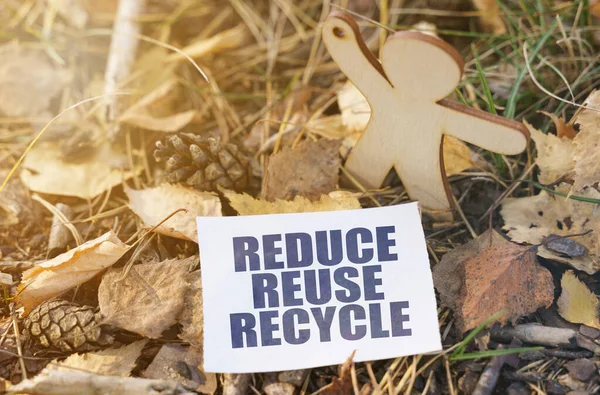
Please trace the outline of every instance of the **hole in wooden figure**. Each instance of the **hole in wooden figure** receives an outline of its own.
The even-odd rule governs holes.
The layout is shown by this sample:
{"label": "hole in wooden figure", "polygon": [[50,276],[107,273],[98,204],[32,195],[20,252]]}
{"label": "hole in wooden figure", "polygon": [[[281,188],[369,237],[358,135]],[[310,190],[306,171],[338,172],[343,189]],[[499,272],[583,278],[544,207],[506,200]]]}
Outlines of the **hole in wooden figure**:
{"label": "hole in wooden figure", "polygon": [[333,33],[336,37],[340,38],[344,38],[345,37],[345,33],[342,29],[338,27],[334,27],[333,29]]}

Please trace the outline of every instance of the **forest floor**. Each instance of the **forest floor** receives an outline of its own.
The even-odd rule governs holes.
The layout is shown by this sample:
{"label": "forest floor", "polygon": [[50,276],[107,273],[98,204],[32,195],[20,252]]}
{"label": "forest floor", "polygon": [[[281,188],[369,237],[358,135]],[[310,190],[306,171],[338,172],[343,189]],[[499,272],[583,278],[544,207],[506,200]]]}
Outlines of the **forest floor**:
{"label": "forest floor", "polygon": [[[208,0],[34,1],[0,0],[0,285],[0,392],[48,394],[102,390],[112,393],[324,394],[593,393],[600,391],[600,301],[599,183],[600,97],[600,2],[593,0],[552,1],[418,0]],[[464,59],[464,76],[449,100],[527,124],[531,139],[522,155],[501,156],[455,139],[444,139],[445,171],[456,202],[453,221],[424,211],[422,219],[438,298],[438,316],[444,351],[434,355],[419,355],[295,371],[233,375],[204,372],[202,361],[203,333],[202,300],[195,216],[223,216],[317,211],[397,205],[411,200],[394,170],[379,189],[366,189],[346,172],[343,164],[366,128],[370,115],[370,106],[327,53],[320,30],[328,14],[343,11],[355,18],[367,46],[377,58],[387,37],[395,31],[415,30],[438,36],[456,48]]]}

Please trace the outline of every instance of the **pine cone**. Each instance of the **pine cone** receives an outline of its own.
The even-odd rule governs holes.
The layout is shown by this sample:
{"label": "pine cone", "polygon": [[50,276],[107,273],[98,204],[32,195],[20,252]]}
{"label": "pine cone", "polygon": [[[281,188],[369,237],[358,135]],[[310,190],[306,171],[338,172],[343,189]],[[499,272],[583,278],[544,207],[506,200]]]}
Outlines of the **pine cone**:
{"label": "pine cone", "polygon": [[28,339],[46,348],[55,348],[65,352],[90,351],[112,344],[114,338],[97,324],[96,319],[97,308],[77,305],[61,299],[55,299],[44,302],[30,312],[23,322],[24,326],[23,335]]}
{"label": "pine cone", "polygon": [[166,161],[166,178],[168,182],[177,183],[184,183],[199,190],[216,191],[218,186],[239,191],[244,190],[249,184],[251,173],[249,158],[237,145],[230,143],[222,143],[218,137],[206,137],[189,133],[182,133],[166,138],[166,145],[159,141],[155,144],[157,148],[154,152],[155,159],[159,162]]}

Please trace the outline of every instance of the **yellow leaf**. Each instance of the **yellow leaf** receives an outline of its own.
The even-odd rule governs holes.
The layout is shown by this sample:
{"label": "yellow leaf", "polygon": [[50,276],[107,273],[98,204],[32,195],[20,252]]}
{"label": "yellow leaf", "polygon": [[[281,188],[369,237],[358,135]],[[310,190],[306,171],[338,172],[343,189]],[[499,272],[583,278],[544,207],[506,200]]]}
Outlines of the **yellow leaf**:
{"label": "yellow leaf", "polygon": [[25,308],[26,313],[34,307],[45,301],[58,296],[81,284],[86,282],[96,275],[114,264],[129,249],[128,245],[120,241],[114,232],[110,231],[103,235],[28,270],[23,273],[19,289],[20,293],[17,299]]}
{"label": "yellow leaf", "polygon": [[312,202],[306,198],[298,196],[293,200],[289,201],[279,200],[272,202],[256,199],[247,194],[239,194],[225,189],[223,192],[225,196],[230,202],[232,207],[241,215],[253,215],[268,214],[291,213],[332,211],[341,210],[360,209],[361,207],[357,198],[348,193],[333,192],[328,195],[322,195],[320,199]]}
{"label": "yellow leaf", "polygon": [[573,271],[568,271],[563,274],[561,281],[562,292],[557,302],[559,314],[568,321],[574,323],[580,323],[595,328],[600,329],[600,322],[598,314],[599,303],[598,299],[592,291],[582,282],[576,277]]}
{"label": "yellow leaf", "polygon": [[536,163],[540,170],[540,174],[539,179],[541,183],[546,184],[552,183],[565,174],[573,170],[575,166],[573,158],[575,147],[572,140],[566,137],[560,138],[552,134],[546,134],[536,129],[529,124],[525,123],[530,132],[531,137],[535,143],[537,151]]}

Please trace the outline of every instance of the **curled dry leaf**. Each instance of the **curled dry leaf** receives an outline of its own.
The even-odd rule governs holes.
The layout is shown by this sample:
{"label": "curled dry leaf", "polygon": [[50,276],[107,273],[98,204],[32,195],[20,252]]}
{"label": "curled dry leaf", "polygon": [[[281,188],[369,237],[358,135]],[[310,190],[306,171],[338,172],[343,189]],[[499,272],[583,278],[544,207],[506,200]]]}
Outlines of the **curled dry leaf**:
{"label": "curled dry leaf", "polygon": [[75,163],[63,161],[63,153],[56,143],[46,142],[35,145],[22,162],[21,181],[30,189],[37,192],[65,196],[72,196],[84,199],[91,199],[98,195],[132,177],[142,171],[142,167],[136,163],[134,169],[129,168],[129,162],[126,156],[113,150],[108,143],[100,144],[85,160]]}
{"label": "curled dry leaf", "polygon": [[541,113],[551,118],[551,119],[555,126],[556,130],[556,136],[559,138],[563,138],[571,139],[575,138],[576,134],[577,134],[572,124],[567,124],[563,118],[551,113],[544,111],[538,111]]}
{"label": "curled dry leaf", "polygon": [[95,239],[89,241],[52,259],[34,267],[24,272],[19,289],[18,302],[24,306],[26,313],[44,301],[60,295],[79,285],[84,283],[102,271],[108,268],[118,261],[120,257],[128,251],[129,246],[119,240],[114,232],[110,231]]}
{"label": "curled dry leaf", "polygon": [[355,352],[354,351],[347,360],[343,364],[339,366],[338,371],[338,377],[333,377],[331,383],[321,389],[320,394],[331,395],[341,395],[350,394],[354,392],[353,388],[351,375],[351,371],[353,364],[353,360]]}
{"label": "curled dry leaf", "polygon": [[351,194],[345,193],[333,192],[327,195],[322,195],[320,199],[312,202],[306,198],[302,197],[297,197],[291,201],[277,200],[272,202],[256,199],[246,193],[240,194],[227,190],[223,192],[225,196],[230,202],[232,207],[237,211],[239,215],[253,215],[270,214],[289,213],[312,212],[358,209],[362,208],[361,207],[358,199]]}
{"label": "curled dry leaf", "polygon": [[207,394],[211,394],[215,392],[217,388],[217,379],[215,373],[208,373],[204,372],[202,360],[202,350],[194,347],[184,347],[180,345],[170,344],[164,344],[144,373],[144,377],[152,379],[160,379],[178,382],[187,388],[191,388],[200,393]]}
{"label": "curled dry leaf", "polygon": [[535,312],[539,307],[549,307],[553,303],[554,289],[551,273],[536,263],[536,254],[535,247],[526,247],[507,241],[494,230],[488,230],[476,239],[444,255],[441,262],[433,268],[434,285],[440,294],[442,303],[454,309],[458,329],[463,332],[478,325],[494,313],[503,310],[507,312],[501,319],[501,323],[514,322],[523,315]]}
{"label": "curled dry leaf", "polygon": [[319,199],[321,195],[328,193],[336,189],[339,178],[338,174],[341,163],[338,151],[341,143],[339,140],[333,141],[322,139],[316,142],[305,141],[299,144],[296,148],[280,152],[270,157],[263,181],[262,194],[262,199],[272,201],[277,199],[290,200],[298,196],[302,196],[312,200]]}
{"label": "curled dry leaf", "polygon": [[66,70],[61,68],[50,60],[42,49],[37,50],[25,49],[16,41],[12,41],[0,46],[0,57],[3,61],[0,65],[0,109],[6,116],[38,116],[48,110],[51,102],[71,80],[71,74]]}
{"label": "curled dry leaf", "polygon": [[573,157],[575,146],[571,139],[563,137],[562,138],[551,134],[545,134],[534,128],[530,124],[525,123],[536,146],[537,152],[536,163],[540,170],[539,181],[544,184],[548,184],[554,182],[562,176],[574,170],[575,164]]}
{"label": "curled dry leaf", "polygon": [[[231,29],[223,31],[208,38],[194,42],[182,49],[181,51],[193,58],[201,58],[207,55],[221,52],[228,49],[238,48],[248,40],[249,36],[248,31],[243,24]],[[176,52],[171,54],[167,57],[167,61],[176,61],[187,60],[181,53]]]}
{"label": "curled dry leaf", "polygon": [[575,145],[575,149],[573,157],[575,161],[575,182],[573,186],[574,191],[579,191],[600,181],[600,150],[597,149],[600,144],[600,114],[597,109],[600,109],[600,91],[597,90],[591,93],[583,105],[594,109],[584,109],[578,116],[575,122],[579,125],[579,132],[573,140]]}
{"label": "curled dry leaf", "polygon": [[[543,257],[571,265],[573,268],[593,274],[600,270],[600,247],[598,231],[600,233],[600,217],[594,213],[595,205],[585,202],[568,199],[542,191],[538,195],[530,197],[505,199],[501,209],[501,214],[505,222],[503,229],[508,231],[508,235],[513,241],[521,243],[539,244],[548,236],[552,234],[565,236],[582,233],[591,230],[595,230],[586,235],[573,238],[588,249],[583,256],[571,257],[555,252],[542,245],[538,250],[538,254]],[[586,197],[600,199],[600,193],[589,187],[582,195]],[[560,187],[556,190],[569,193],[568,187]]]}
{"label": "curled dry leaf", "polygon": [[188,212],[179,212],[170,218],[156,229],[158,233],[177,238],[197,241],[195,218],[199,216],[221,216],[221,202],[217,195],[188,188],[179,185],[163,184],[157,187],[140,190],[124,188],[129,199],[131,208],[141,219],[147,227],[153,227],[162,221],[175,211],[182,208]]}
{"label": "curled dry leaf", "polygon": [[177,80],[173,78],[168,80],[146,95],[128,109],[119,117],[118,121],[133,126],[149,130],[170,133],[178,131],[189,124],[193,119],[196,114],[196,110],[185,111],[180,113],[159,117],[152,114],[149,108],[153,104],[169,95],[177,87]]}
{"label": "curled dry leaf", "polygon": [[122,269],[109,270],[104,276],[98,290],[98,300],[103,324],[111,324],[150,338],[158,338],[164,330],[175,324],[178,317],[184,305],[184,296],[189,287],[187,276],[192,267],[196,265],[198,260],[197,255],[183,260],[175,259],[167,260],[157,263],[149,263],[132,266],[126,277],[122,281]]}
{"label": "curled dry leaf", "polygon": [[568,321],[574,323],[580,323],[595,328],[600,329],[599,309],[600,305],[598,298],[586,285],[577,278],[573,271],[567,271],[562,275],[561,284],[562,291],[560,296],[557,301],[558,311],[561,316]]}
{"label": "curled dry leaf", "polygon": [[64,360],[60,362],[55,360],[47,367],[52,370],[73,371],[83,371],[100,375],[128,377],[142,351],[148,340],[140,340],[117,349],[109,349],[81,354],[72,354]]}
{"label": "curled dry leaf", "polygon": [[[367,126],[370,118],[371,111],[366,99],[356,87],[350,82],[346,82],[337,93],[342,123],[346,129],[346,134],[343,136],[337,136],[334,138],[340,138],[344,137],[342,152],[344,156],[350,148],[354,146]],[[459,140],[451,136],[445,136],[443,146],[444,165],[447,176],[459,173],[474,166],[472,158],[473,154],[466,144]],[[327,126],[332,130],[340,129],[331,122]],[[321,135],[332,138],[330,131]]]}

